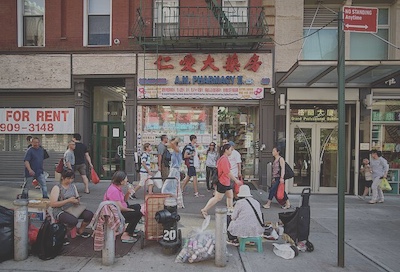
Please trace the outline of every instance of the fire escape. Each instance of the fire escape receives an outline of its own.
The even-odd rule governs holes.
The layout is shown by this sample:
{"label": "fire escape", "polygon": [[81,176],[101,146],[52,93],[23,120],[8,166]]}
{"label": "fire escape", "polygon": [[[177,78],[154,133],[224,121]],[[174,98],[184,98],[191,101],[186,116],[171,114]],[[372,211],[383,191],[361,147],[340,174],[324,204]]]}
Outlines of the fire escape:
{"label": "fire escape", "polygon": [[197,7],[192,6],[188,7],[179,6],[177,2],[169,1],[156,3],[153,7],[147,7],[143,2],[149,3],[151,1],[141,1],[136,16],[131,38],[134,44],[143,50],[150,52],[166,51],[221,50],[257,50],[265,43],[272,42],[268,36],[268,28],[264,7],[240,7],[229,5],[222,6],[215,0],[204,0],[203,4],[199,3]]}

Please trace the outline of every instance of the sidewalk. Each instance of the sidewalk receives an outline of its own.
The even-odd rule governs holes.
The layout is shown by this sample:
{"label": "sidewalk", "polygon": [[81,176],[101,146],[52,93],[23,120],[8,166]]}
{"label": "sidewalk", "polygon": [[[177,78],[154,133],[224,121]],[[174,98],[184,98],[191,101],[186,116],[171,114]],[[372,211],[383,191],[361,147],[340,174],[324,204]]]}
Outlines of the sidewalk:
{"label": "sidewalk", "polygon": [[[223,270],[236,271],[365,271],[398,271],[398,250],[400,242],[400,196],[387,196],[383,204],[370,205],[354,196],[346,196],[345,261],[345,268],[337,268],[337,195],[312,195],[310,199],[311,213],[311,224],[309,240],[314,244],[315,251],[311,253],[306,252],[291,260],[285,260],[275,255],[272,251],[272,242],[268,241],[263,242],[264,253],[250,252],[239,252],[237,247],[227,246],[228,250],[227,264],[225,268],[216,267],[213,260],[192,264],[174,263],[176,255],[170,256],[162,254],[160,245],[153,241],[148,241],[144,249],[140,249],[139,244],[135,244],[127,255],[116,259],[114,265],[108,267],[102,266],[100,257],[81,257],[59,256],[52,260],[43,261],[31,255],[27,260],[18,262],[10,260],[0,264],[0,271],[92,271],[96,270],[109,271],[172,271],[177,272],[190,270],[195,271],[219,271]],[[185,208],[178,211],[181,217],[179,224],[184,239],[193,228],[200,226],[203,220],[199,212],[212,194],[206,191],[204,183],[200,183],[201,192],[207,197],[195,198],[192,193],[192,185],[188,186],[190,194],[184,196]],[[81,182],[77,184],[83,200],[90,209],[95,211],[109,183],[107,180],[96,185],[90,184],[91,193],[87,195],[83,193],[83,186]],[[20,191],[19,184],[2,182],[0,186],[0,205],[12,208],[12,202]],[[274,202],[270,210],[263,209],[265,221],[278,222],[278,213],[284,211]],[[299,206],[300,195],[290,195],[291,202],[294,207]],[[40,197],[39,189],[29,192],[30,198]],[[138,194],[137,203],[143,203],[143,189]],[[215,217],[211,211],[212,219],[209,229],[214,229]],[[50,190],[55,183],[49,181],[48,186]],[[225,203],[224,199],[218,206],[222,207]]]}

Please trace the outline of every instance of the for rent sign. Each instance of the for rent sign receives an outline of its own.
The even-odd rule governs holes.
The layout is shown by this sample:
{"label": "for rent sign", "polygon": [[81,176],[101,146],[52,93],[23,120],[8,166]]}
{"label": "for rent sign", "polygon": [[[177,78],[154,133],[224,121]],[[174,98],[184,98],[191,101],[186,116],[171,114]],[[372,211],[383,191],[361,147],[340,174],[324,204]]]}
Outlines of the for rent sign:
{"label": "for rent sign", "polygon": [[37,108],[4,108],[0,110],[0,134],[67,134],[74,133],[74,109],[70,108]]}

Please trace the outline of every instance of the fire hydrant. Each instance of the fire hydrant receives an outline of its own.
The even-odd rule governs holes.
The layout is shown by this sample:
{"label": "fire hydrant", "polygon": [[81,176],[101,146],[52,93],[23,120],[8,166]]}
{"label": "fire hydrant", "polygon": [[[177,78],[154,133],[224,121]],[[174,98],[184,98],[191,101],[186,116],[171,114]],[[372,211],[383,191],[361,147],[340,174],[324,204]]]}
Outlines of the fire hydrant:
{"label": "fire hydrant", "polygon": [[177,223],[181,219],[177,211],[177,206],[164,206],[164,210],[158,211],[155,215],[155,219],[157,222],[162,224],[163,228],[163,237],[160,241],[161,246],[162,244],[163,249],[163,253],[170,255],[177,253],[181,246],[182,242],[182,235]]}

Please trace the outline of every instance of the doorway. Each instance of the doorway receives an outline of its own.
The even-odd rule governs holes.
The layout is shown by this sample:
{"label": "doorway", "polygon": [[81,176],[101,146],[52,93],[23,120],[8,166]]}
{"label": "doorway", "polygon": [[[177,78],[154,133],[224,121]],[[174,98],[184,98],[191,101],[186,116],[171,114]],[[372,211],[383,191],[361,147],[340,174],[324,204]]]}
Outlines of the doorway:
{"label": "doorway", "polygon": [[94,154],[94,165],[101,179],[110,179],[115,172],[116,171],[125,169],[124,158],[125,160],[125,130],[123,122],[94,122],[93,137],[94,147],[95,145]]}
{"label": "doorway", "polygon": [[[314,193],[337,193],[337,166],[338,144],[338,132],[336,123],[292,123],[290,129],[290,134],[292,138],[290,150],[291,152],[289,158],[292,163],[295,176],[289,186],[290,192],[299,193],[306,187],[310,187]],[[348,134],[346,127],[346,135]],[[346,153],[348,152],[346,147]]]}

